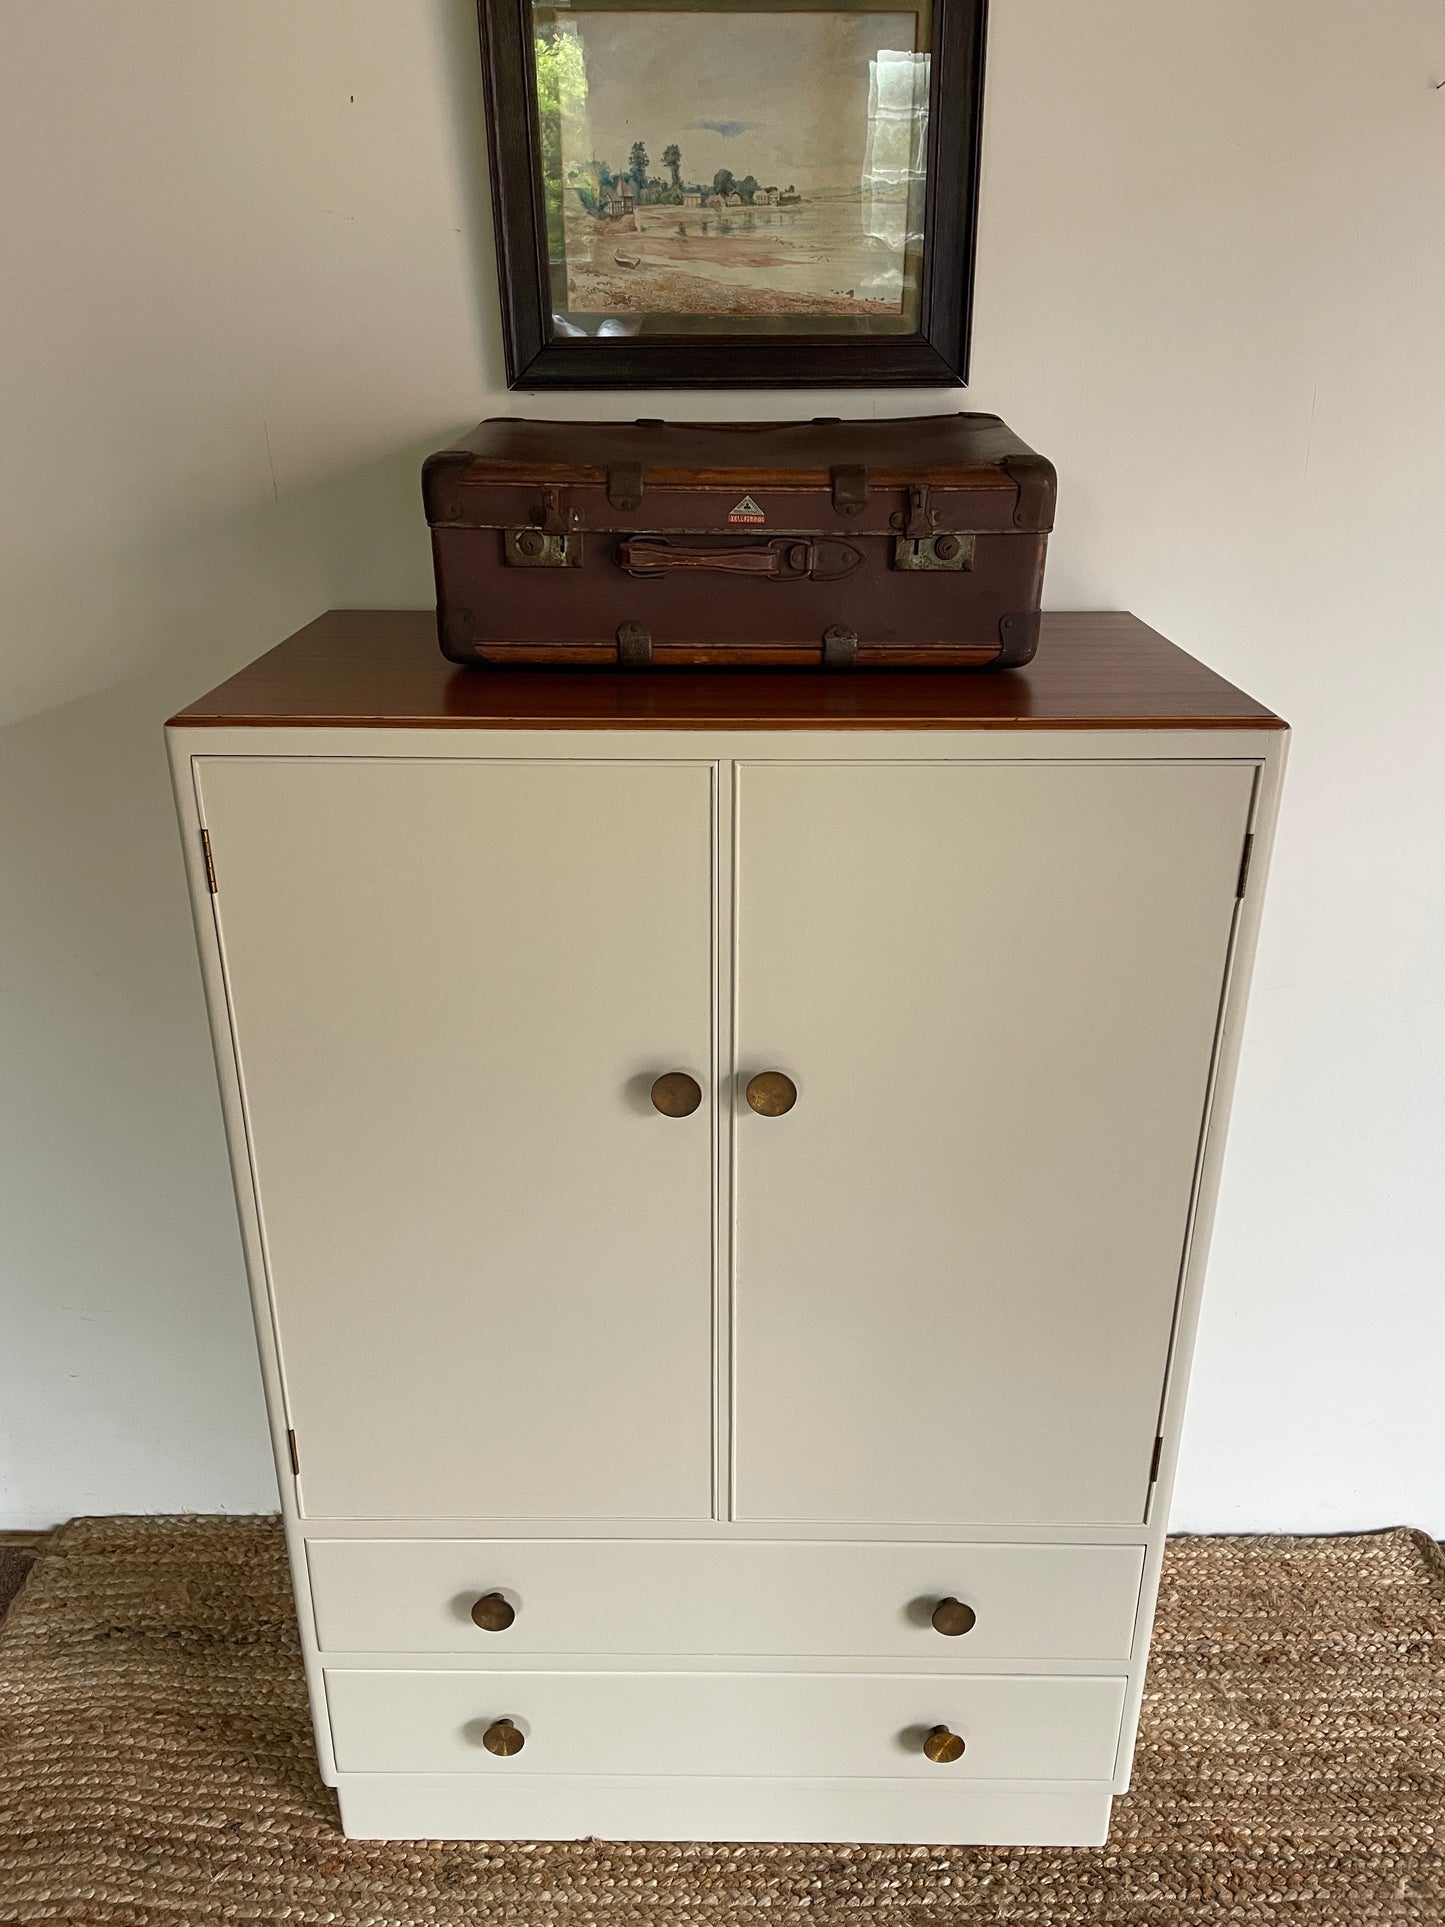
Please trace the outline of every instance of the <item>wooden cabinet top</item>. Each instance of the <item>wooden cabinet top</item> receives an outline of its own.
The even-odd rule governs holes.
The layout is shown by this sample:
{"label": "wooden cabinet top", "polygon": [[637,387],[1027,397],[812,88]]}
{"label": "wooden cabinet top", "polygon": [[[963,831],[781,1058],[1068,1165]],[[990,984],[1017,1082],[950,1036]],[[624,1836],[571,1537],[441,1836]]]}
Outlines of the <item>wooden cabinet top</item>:
{"label": "wooden cabinet top", "polygon": [[430,611],[337,610],[323,615],[170,719],[174,726],[282,726],[500,728],[752,728],[775,729],[1284,728],[1281,719],[1130,614],[1110,612],[1045,613],[1038,656],[1021,670],[628,670],[563,668],[460,670],[441,657]]}

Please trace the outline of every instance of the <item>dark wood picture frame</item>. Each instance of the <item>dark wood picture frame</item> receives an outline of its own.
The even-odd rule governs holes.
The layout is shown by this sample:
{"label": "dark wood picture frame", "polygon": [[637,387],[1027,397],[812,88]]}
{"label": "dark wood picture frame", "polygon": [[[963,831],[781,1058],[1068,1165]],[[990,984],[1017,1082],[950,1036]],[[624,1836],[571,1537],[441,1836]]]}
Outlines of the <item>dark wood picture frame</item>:
{"label": "dark wood picture frame", "polygon": [[508,387],[531,390],[637,388],[952,386],[966,381],[974,266],[987,0],[933,0],[924,239],[918,330],[903,334],[645,334],[601,339],[558,336],[552,331],[549,252],[531,43],[532,0],[477,0]]}

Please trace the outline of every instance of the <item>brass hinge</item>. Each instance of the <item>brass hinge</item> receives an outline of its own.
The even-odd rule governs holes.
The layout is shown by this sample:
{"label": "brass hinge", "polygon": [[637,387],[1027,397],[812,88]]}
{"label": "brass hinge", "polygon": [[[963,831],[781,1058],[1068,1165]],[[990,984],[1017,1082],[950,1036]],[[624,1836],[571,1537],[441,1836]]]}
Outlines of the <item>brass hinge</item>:
{"label": "brass hinge", "polygon": [[287,1429],[287,1442],[290,1461],[293,1476],[299,1476],[299,1457],[295,1430]]}
{"label": "brass hinge", "polygon": [[1164,1442],[1162,1436],[1157,1436],[1154,1443],[1149,1479],[1151,1485],[1157,1481],[1158,1477]]}
{"label": "brass hinge", "polygon": [[1242,899],[1245,894],[1252,857],[1254,842],[1254,832],[1246,835],[1237,882],[1236,899]]}
{"label": "brass hinge", "polygon": [[209,892],[213,895],[217,893],[217,885],[209,835],[204,826],[201,830],[201,842]]}

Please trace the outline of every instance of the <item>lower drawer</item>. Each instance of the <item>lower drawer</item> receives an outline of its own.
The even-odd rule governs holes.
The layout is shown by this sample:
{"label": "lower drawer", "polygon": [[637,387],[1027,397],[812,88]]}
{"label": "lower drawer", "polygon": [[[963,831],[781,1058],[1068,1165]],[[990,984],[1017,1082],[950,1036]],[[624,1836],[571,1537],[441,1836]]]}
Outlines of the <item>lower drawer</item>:
{"label": "lower drawer", "polygon": [[[536,1540],[492,1541],[311,1539],[307,1553],[320,1647],[333,1652],[805,1655],[912,1659],[921,1666],[1008,1659],[1125,1659],[1130,1654],[1144,1555],[1136,1546],[720,1541]],[[471,1617],[478,1598],[499,1592],[513,1618],[503,1630],[482,1630]],[[968,1631],[940,1633],[932,1623],[936,1607],[950,1597],[967,1609],[944,1622]]]}
{"label": "lower drawer", "polygon": [[[470,1672],[327,1669],[325,1681],[337,1766],[342,1772],[851,1777],[1108,1782],[1113,1777],[1125,1688],[1123,1678],[781,1674]],[[924,1743],[940,1726],[963,1742],[957,1757],[934,1761]]]}

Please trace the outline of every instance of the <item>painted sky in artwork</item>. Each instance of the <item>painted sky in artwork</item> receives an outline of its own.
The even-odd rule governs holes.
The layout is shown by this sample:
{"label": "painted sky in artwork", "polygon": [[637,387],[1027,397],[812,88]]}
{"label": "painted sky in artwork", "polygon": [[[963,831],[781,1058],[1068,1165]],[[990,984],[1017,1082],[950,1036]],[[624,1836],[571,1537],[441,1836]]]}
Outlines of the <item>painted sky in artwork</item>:
{"label": "painted sky in artwork", "polygon": [[579,34],[587,68],[586,110],[563,129],[564,165],[574,168],[598,157],[615,169],[625,168],[633,141],[646,145],[652,174],[666,178],[660,153],[672,141],[681,148],[683,179],[707,183],[722,168],[782,187],[792,182],[801,192],[858,189],[868,149],[870,66],[882,50],[914,51],[918,22],[915,14],[794,12],[780,13],[597,12],[557,10],[551,17]]}

